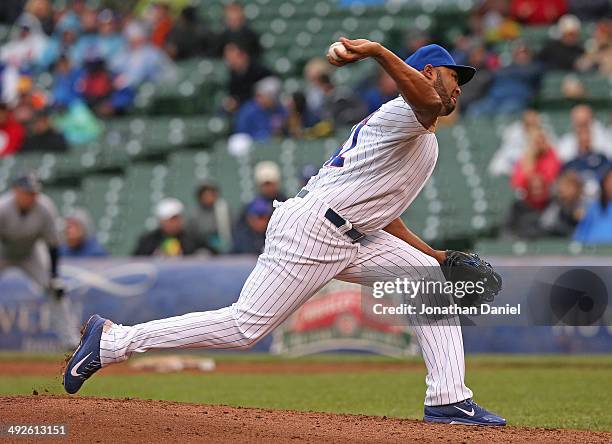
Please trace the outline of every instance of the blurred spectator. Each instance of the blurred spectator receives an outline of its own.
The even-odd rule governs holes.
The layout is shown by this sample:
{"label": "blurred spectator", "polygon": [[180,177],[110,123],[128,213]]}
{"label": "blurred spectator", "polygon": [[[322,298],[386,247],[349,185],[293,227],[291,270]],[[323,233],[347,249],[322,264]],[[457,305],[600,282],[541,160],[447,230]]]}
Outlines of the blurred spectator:
{"label": "blurred spectator", "polygon": [[577,62],[577,68],[581,71],[586,71],[597,70],[600,74],[609,76],[612,75],[612,19],[608,18],[604,18],[596,23],[592,37],[585,43],[585,53]]}
{"label": "blurred spectator", "polygon": [[93,110],[97,110],[99,114],[105,115],[112,114],[112,112],[105,112],[100,109],[113,93],[113,81],[111,73],[107,69],[104,59],[96,56],[88,59],[85,64],[84,73],[80,82],[80,87],[82,95],[87,105]]}
{"label": "blurred spectator", "polygon": [[600,184],[600,196],[599,201],[593,202],[580,222],[574,235],[574,240],[587,244],[608,244],[612,243],[612,168],[602,178]]}
{"label": "blurred spectator", "polygon": [[516,200],[512,205],[509,213],[507,217],[504,230],[506,234],[521,238],[536,238],[542,236],[543,231],[539,223],[540,218],[549,201],[549,189],[543,179],[537,175],[532,175],[528,183],[523,197]]}
{"label": "blurred spectator", "polygon": [[87,0],[70,0],[65,3],[65,8],[61,12],[62,18],[67,17],[72,20],[76,18],[77,19],[83,15],[86,11],[88,9]]}
{"label": "blurred spectator", "polygon": [[53,83],[51,93],[54,103],[58,105],[68,106],[73,101],[79,99],[81,96],[80,87],[79,83],[83,74],[83,70],[73,67],[69,58],[65,55],[61,55],[55,64],[53,71]]}
{"label": "blurred spectator", "polygon": [[105,249],[98,241],[95,235],[89,214],[83,209],[74,209],[64,220],[65,225],[64,230],[64,244],[60,245],[59,250],[61,256],[68,257],[77,257],[81,258],[88,257],[100,257],[107,256],[108,252]]}
{"label": "blurred spectator", "polygon": [[39,66],[45,69],[51,69],[61,56],[64,55],[71,60],[71,64],[78,60],[78,55],[76,50],[80,29],[80,22],[76,16],[70,15],[65,15],[57,23],[54,34],[48,39],[43,53],[39,59]]}
{"label": "blurred spectator", "polygon": [[78,66],[81,66],[85,59],[94,55],[98,55],[98,49],[97,47],[99,38],[98,33],[97,11],[93,9],[85,9],[83,13],[80,16],[80,32],[78,39],[71,52],[71,57],[74,64]]}
{"label": "blurred spectator", "polygon": [[468,110],[467,114],[475,116],[484,116],[520,112],[528,106],[538,87],[540,78],[540,70],[538,66],[533,60],[529,49],[523,42],[519,42],[514,45],[512,53],[512,62],[507,66],[500,69],[496,72],[491,86],[486,96],[478,101],[472,103]]}
{"label": "blurred spectator", "polygon": [[450,52],[453,58],[457,64],[464,65],[468,63],[468,58],[474,36],[464,33],[460,33],[455,36],[452,44],[452,48]]}
{"label": "blurred spectator", "polygon": [[194,254],[197,249],[196,243],[184,229],[183,218],[184,206],[180,201],[174,198],[165,198],[158,203],[155,209],[155,215],[159,224],[158,228],[142,235],[139,239],[133,255],[138,256],[153,256],[174,257]]}
{"label": "blurred spectator", "polygon": [[582,192],[583,186],[580,176],[574,172],[570,171],[560,175],[554,189],[555,191],[551,203],[543,212],[540,219],[540,226],[547,235],[568,237],[571,236],[584,213]]}
{"label": "blurred spectator", "polygon": [[289,137],[300,138],[311,134],[313,132],[307,131],[318,123],[318,119],[310,110],[307,105],[305,95],[300,91],[298,91],[293,93],[288,97],[286,105],[287,112],[286,127],[286,132]]}
{"label": "blurred spectator", "polygon": [[68,145],[64,136],[53,127],[51,122],[49,109],[42,109],[36,113],[29,133],[26,137],[21,152],[27,153],[32,152],[57,153],[68,151]]}
{"label": "blurred spectator", "polygon": [[175,60],[180,60],[198,56],[212,56],[217,49],[217,44],[215,35],[206,28],[198,19],[196,7],[190,6],[186,6],[181,12],[167,38],[165,49],[168,55]]}
{"label": "blurred spectator", "polygon": [[558,22],[557,27],[559,38],[551,40],[543,47],[538,56],[538,60],[543,64],[546,70],[571,70],[575,69],[577,60],[582,56],[584,49],[580,40],[581,25],[580,21],[577,17],[568,14],[560,18]]}
{"label": "blurred spectator", "polygon": [[102,127],[96,117],[86,105],[86,104],[79,100],[74,100],[68,105],[60,105],[55,108],[55,113],[52,118],[53,125],[60,130],[70,145],[86,144],[97,139],[102,131]]}
{"label": "blurred spectator", "polygon": [[610,135],[604,124],[598,120],[594,119],[591,107],[587,105],[576,105],[571,112],[571,118],[573,131],[562,136],[557,146],[557,151],[559,156],[562,161],[568,161],[578,155],[579,151],[578,132],[583,128],[587,128],[590,132],[590,143],[594,152],[603,154],[608,157],[612,157],[612,145],[610,142]]}
{"label": "blurred spectator", "polygon": [[335,126],[350,126],[362,120],[367,114],[367,108],[363,101],[349,88],[334,85],[329,75],[323,73],[319,79],[319,83],[325,95],[321,111],[321,119],[333,122]]}
{"label": "blurred spectator", "polygon": [[610,162],[604,154],[593,152],[592,143],[591,132],[588,127],[583,126],[577,129],[576,133],[578,145],[578,155],[572,160],[566,163],[563,167],[563,171],[574,171],[581,175],[585,181],[594,180],[599,182],[610,166]]}
{"label": "blurred spectator", "polygon": [[509,2],[506,0],[483,0],[472,11],[470,19],[470,26],[473,33],[483,38],[488,42],[494,43],[506,40],[512,40],[516,38],[520,35],[520,27],[513,18],[509,16]]}
{"label": "blurred spectator", "polygon": [[251,58],[246,50],[234,43],[228,43],[224,49],[224,59],[229,71],[228,96],[225,100],[224,107],[227,112],[233,113],[244,103],[252,98],[254,85],[261,80],[272,75],[271,71],[265,67],[261,65],[255,60]]}
{"label": "blurred spectator", "polygon": [[155,82],[169,80],[175,77],[175,71],[173,62],[168,58],[164,52],[147,42],[147,37],[145,29],[138,23],[132,22],[125,29],[125,35],[129,45],[113,58],[110,68],[117,76],[115,80],[115,90],[121,90],[128,89],[134,92],[143,82],[148,81]]}
{"label": "blurred spectator", "polygon": [[567,0],[569,13],[577,16],[580,20],[589,21],[593,21],[609,15],[611,7],[610,0]]}
{"label": "blurred spectator", "polygon": [[244,217],[239,220],[234,229],[233,236],[233,245],[232,254],[249,254],[258,255],[263,252],[265,241],[265,233],[273,211],[272,204],[266,199],[259,197],[254,200],[247,206]]}
{"label": "blurred spectator", "polygon": [[47,43],[47,38],[42,29],[38,20],[29,13],[23,13],[15,24],[11,33],[10,41],[0,48],[0,60],[5,63],[16,67],[20,69],[29,69],[36,66],[44,51]]}
{"label": "blurred spectator", "polygon": [[97,18],[98,34],[92,54],[88,54],[90,59],[91,58],[99,57],[105,60],[106,64],[109,65],[113,57],[117,54],[121,53],[126,43],[124,37],[117,30],[117,20],[112,11],[108,9],[105,9],[98,14]]}
{"label": "blurred spectator", "polygon": [[573,72],[565,75],[562,80],[561,89],[561,93],[563,97],[577,101],[584,99],[586,93],[586,89],[583,82]]}
{"label": "blurred spectator", "polygon": [[464,113],[469,109],[470,105],[486,95],[494,79],[494,74],[489,68],[487,61],[488,54],[483,44],[476,44],[471,47],[468,52],[465,64],[475,67],[479,73],[469,82],[461,87],[462,92],[460,102],[461,109]]}
{"label": "blurred spectator", "polygon": [[21,76],[19,79],[17,88],[18,96],[12,107],[12,114],[15,120],[23,125],[29,124],[32,120],[36,111],[41,109],[46,105],[47,99],[45,94],[42,90],[38,89],[34,83],[32,78],[28,76]]}
{"label": "blurred spectator", "polygon": [[28,0],[25,6],[25,11],[37,19],[43,31],[49,36],[53,33],[54,25],[53,9],[50,0]]}
{"label": "blurred spectator", "polygon": [[411,28],[406,31],[403,39],[403,48],[396,52],[401,59],[406,59],[420,48],[429,44],[433,43],[430,35],[426,32],[422,30]]}
{"label": "blurred spectator", "polygon": [[254,99],[248,101],[241,106],[237,113],[234,132],[247,134],[255,140],[262,141],[281,134],[284,127],[287,116],[287,112],[279,102],[279,98],[281,90],[281,81],[274,77],[268,77],[259,81],[255,86],[255,95]]}
{"label": "blurred spectator", "polygon": [[362,93],[362,98],[365,102],[367,106],[367,115],[375,111],[383,104],[397,97],[399,93],[396,83],[385,70],[381,69],[378,72],[375,85],[368,88]]}
{"label": "blurred spectator", "polygon": [[0,102],[13,103],[17,100],[18,91],[18,85],[21,75],[19,69],[13,66],[7,65],[0,61]]}
{"label": "blurred spectator", "polygon": [[225,27],[219,37],[219,53],[223,52],[228,43],[232,43],[241,48],[243,48],[252,59],[257,59],[261,54],[261,47],[258,34],[250,28],[246,21],[244,14],[243,6],[235,1],[226,5],[224,9],[224,23]]}
{"label": "blurred spectator", "polygon": [[566,0],[511,0],[510,5],[510,15],[522,23],[530,25],[543,25],[555,23],[557,19],[567,12],[567,5]]}
{"label": "blurred spectator", "polygon": [[22,125],[14,119],[8,105],[4,103],[0,103],[0,157],[2,157],[14,154],[20,150],[24,141],[25,131]]}
{"label": "blurred spectator", "polygon": [[305,95],[308,108],[312,114],[319,118],[322,113],[322,109],[325,98],[325,93],[320,80],[324,75],[331,76],[331,66],[325,59],[319,58],[313,58],[307,62],[304,68],[304,76],[306,83]]}
{"label": "blurred spectator", "polygon": [[187,230],[194,239],[197,248],[209,248],[216,253],[228,251],[231,245],[231,230],[232,222],[229,208],[226,201],[219,197],[219,191],[217,186],[211,182],[205,181],[200,184],[196,191],[197,207],[191,215],[187,222]]}
{"label": "blurred spectator", "polygon": [[258,196],[263,198],[272,204],[274,200],[281,201],[285,201],[287,198],[285,194],[281,191],[281,173],[280,169],[276,163],[272,161],[261,161],[255,165],[254,174],[255,182],[258,188]]}
{"label": "blurred spectator", "polygon": [[526,190],[529,182],[533,175],[537,175],[545,182],[546,186],[551,186],[557,177],[561,167],[561,163],[552,147],[544,130],[540,128],[530,134],[528,143],[524,151],[522,158],[515,164],[511,180],[511,184],[513,188],[521,190]]}
{"label": "blurred spectator", "polygon": [[153,3],[150,7],[149,13],[147,14],[149,23],[151,27],[151,34],[150,39],[152,44],[160,48],[164,48],[168,36],[173,26],[173,22],[169,4],[161,1]]}

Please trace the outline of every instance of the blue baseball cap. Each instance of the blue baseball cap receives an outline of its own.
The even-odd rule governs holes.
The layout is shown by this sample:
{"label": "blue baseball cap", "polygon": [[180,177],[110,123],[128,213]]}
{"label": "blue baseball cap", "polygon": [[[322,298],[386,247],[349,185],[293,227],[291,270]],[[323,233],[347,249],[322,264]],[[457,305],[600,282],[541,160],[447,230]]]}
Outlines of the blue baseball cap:
{"label": "blue baseball cap", "polygon": [[462,85],[470,81],[473,77],[476,71],[474,67],[456,64],[453,58],[447,50],[436,44],[430,44],[420,48],[404,61],[409,65],[417,70],[422,71],[426,65],[430,64],[435,67],[443,66],[452,69],[456,71],[458,76],[458,84]]}
{"label": "blue baseball cap", "polygon": [[266,199],[262,197],[259,197],[250,202],[246,209],[246,213],[249,215],[260,216],[268,216],[272,214],[273,208],[271,202]]}

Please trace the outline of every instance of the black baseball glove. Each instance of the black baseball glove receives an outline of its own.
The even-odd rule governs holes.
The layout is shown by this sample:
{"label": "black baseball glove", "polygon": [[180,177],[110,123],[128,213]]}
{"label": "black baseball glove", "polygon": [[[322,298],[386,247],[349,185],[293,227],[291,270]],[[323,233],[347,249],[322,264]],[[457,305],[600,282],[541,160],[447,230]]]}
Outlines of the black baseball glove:
{"label": "black baseball glove", "polygon": [[442,270],[447,280],[457,284],[456,288],[459,289],[459,282],[463,287],[468,282],[473,282],[473,290],[469,291],[464,291],[465,294],[461,297],[458,295],[459,291],[455,291],[454,298],[456,303],[461,306],[479,306],[484,303],[491,303],[502,288],[502,281],[501,277],[493,268],[490,263],[483,260],[475,253],[467,253],[450,250],[446,250],[446,258],[442,266]]}

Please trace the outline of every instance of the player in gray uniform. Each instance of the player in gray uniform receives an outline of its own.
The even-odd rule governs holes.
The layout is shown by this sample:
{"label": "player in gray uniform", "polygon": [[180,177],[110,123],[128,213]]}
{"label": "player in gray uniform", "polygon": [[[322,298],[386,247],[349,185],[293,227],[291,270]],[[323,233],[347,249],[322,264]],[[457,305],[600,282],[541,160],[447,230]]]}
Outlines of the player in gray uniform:
{"label": "player in gray uniform", "polygon": [[12,184],[12,190],[0,195],[0,277],[4,270],[10,267],[18,268],[44,290],[49,297],[52,327],[64,347],[69,348],[75,346],[79,341],[77,321],[72,319],[69,313],[69,301],[64,297],[64,288],[62,280],[58,276],[58,256],[59,234],[56,223],[58,216],[57,209],[51,200],[41,193],[41,185],[35,174],[29,173],[16,178]]}

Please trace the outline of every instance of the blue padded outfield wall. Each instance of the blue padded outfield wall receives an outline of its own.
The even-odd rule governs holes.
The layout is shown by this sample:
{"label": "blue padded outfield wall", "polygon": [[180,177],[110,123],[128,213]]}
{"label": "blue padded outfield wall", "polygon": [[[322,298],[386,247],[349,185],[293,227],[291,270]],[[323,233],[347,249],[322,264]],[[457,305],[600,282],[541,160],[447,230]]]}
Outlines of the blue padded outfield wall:
{"label": "blue padded outfield wall", "polygon": [[[229,305],[238,298],[241,287],[255,264],[255,258],[243,258],[228,257],[211,260],[201,259],[150,262],[142,259],[112,259],[64,261],[60,270],[67,282],[73,310],[80,323],[94,313],[98,313],[119,323],[130,324],[192,312],[216,309]],[[468,327],[463,329],[466,352],[555,353],[575,353],[612,352],[612,326],[577,327]],[[57,340],[49,328],[49,312],[45,297],[17,270],[9,270],[0,277],[0,349],[45,351],[57,349]],[[255,346],[254,351],[269,351],[273,338],[267,337]]]}

